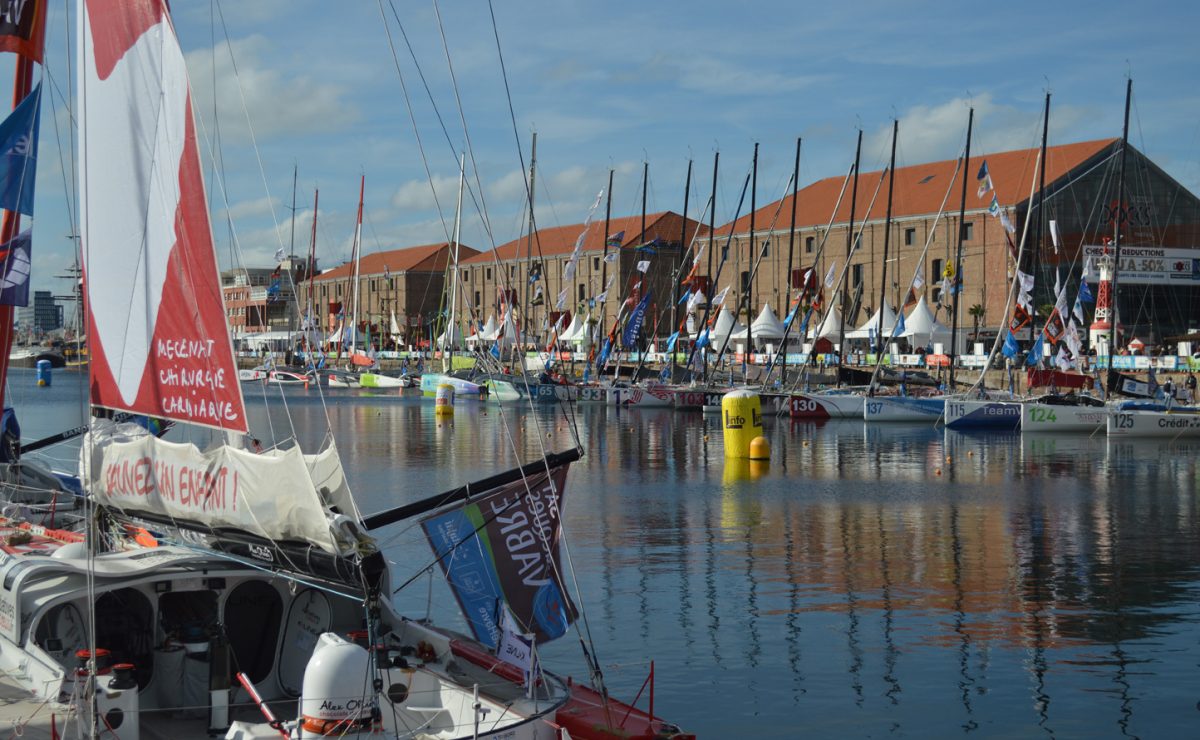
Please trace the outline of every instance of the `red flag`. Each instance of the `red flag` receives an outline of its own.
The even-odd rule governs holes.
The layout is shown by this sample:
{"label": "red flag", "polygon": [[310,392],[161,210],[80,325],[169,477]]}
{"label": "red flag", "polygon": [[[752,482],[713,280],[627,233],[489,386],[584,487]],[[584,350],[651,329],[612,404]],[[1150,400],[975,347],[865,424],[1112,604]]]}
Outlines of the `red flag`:
{"label": "red flag", "polygon": [[0,0],[0,51],[16,53],[24,56],[40,64],[43,60],[46,11],[46,0],[28,0],[24,2],[17,0]]}
{"label": "red flag", "polygon": [[1009,325],[1010,330],[1014,333],[1023,328],[1030,323],[1030,316],[1022,306],[1019,305],[1014,308],[1013,316]]}

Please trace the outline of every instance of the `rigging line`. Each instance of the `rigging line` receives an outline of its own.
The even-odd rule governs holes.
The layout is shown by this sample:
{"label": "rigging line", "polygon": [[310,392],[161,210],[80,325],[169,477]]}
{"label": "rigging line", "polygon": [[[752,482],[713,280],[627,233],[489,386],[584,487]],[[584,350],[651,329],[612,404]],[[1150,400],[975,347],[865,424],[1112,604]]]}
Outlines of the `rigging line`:
{"label": "rigging line", "polygon": [[[436,210],[446,241],[450,242],[450,235],[439,199],[421,135],[418,128],[412,103],[405,77],[401,69],[390,27],[383,9],[383,0],[378,0],[378,5],[389,48],[400,85],[406,108],[423,167],[430,187]],[[392,9],[399,25],[399,19],[393,4]],[[438,113],[439,121],[442,119]],[[403,29],[401,24],[401,33]]]}

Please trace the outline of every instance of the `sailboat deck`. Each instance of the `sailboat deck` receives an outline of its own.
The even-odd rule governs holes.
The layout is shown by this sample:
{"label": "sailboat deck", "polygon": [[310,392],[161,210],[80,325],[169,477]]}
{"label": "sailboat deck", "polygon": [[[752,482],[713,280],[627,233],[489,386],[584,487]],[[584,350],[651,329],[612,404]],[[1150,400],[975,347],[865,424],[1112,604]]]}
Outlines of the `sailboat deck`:
{"label": "sailboat deck", "polygon": [[[0,677],[0,729],[13,735],[38,740],[55,738],[54,729],[58,732],[57,738],[73,736],[78,720],[77,714],[65,704],[32,699],[27,692],[15,686],[4,677]],[[141,712],[139,730],[141,738],[152,740],[180,740],[184,738],[208,737],[207,711],[201,711],[194,717],[186,716],[177,709]],[[254,704],[240,704],[230,709],[230,719],[254,723],[263,721],[262,715]],[[270,702],[275,713],[281,717],[294,717],[297,704],[293,701]]]}

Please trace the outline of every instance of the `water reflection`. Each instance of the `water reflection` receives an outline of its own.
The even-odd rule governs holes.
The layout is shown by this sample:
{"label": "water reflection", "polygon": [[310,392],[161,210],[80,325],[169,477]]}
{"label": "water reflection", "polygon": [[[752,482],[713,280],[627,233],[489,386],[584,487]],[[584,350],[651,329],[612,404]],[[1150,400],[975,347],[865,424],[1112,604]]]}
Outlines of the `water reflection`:
{"label": "water reflection", "polygon": [[[650,657],[657,661],[656,711],[711,737],[745,733],[746,720],[767,737],[900,734],[997,736],[1062,735],[1188,736],[1194,734],[1196,698],[1188,680],[1200,660],[1200,499],[1200,443],[1110,440],[1102,436],[1041,437],[953,432],[927,425],[802,424],[769,417],[765,431],[774,452],[769,465],[724,460],[718,418],[699,414],[579,407],[567,419],[551,410],[519,411],[461,403],[452,422],[439,424],[430,403],[418,399],[331,394],[323,405],[314,393],[288,389],[288,410],[251,401],[254,434],[274,441],[297,435],[310,450],[325,438],[327,414],[361,508],[368,513],[494,473],[498,468],[579,442],[587,452],[568,477],[564,525],[592,636],[611,691],[629,700],[642,684]],[[455,624],[457,607],[439,579],[422,578],[396,598],[405,611]],[[405,578],[430,561],[420,530],[400,524],[379,534]],[[543,646],[547,662],[586,677],[578,641],[573,637]]]}

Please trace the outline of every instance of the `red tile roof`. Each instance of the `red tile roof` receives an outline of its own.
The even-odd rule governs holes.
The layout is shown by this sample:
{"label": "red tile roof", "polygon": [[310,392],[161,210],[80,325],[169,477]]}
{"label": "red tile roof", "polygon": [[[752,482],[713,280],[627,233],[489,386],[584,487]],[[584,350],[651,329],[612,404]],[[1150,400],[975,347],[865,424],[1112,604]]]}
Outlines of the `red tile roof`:
{"label": "red tile roof", "polygon": [[[676,213],[668,211],[646,215],[646,236],[642,239],[641,230],[642,215],[611,218],[609,224],[609,234],[624,233],[621,246],[633,246],[655,238],[677,243],[682,230],[682,217]],[[557,256],[571,253],[583,227],[582,223],[538,229],[532,244],[532,256],[537,259],[540,251],[540,256]],[[530,245],[526,235],[496,247],[495,256],[491,251],[480,253],[468,260],[461,260],[465,264],[479,264],[490,263],[496,258],[502,260],[524,257]],[[602,251],[604,246],[604,219],[600,218],[592,221],[583,245],[583,251]],[[692,239],[692,234],[698,225],[693,219],[689,219],[688,238]],[[708,235],[707,227],[700,225],[701,235]]]}
{"label": "red tile roof", "polygon": [[[391,250],[363,255],[360,260],[360,275],[382,275],[387,270],[394,275],[406,271],[444,271],[451,252],[448,242],[407,248]],[[324,272],[315,277],[317,281],[351,278],[353,270],[353,262],[347,262],[340,266]],[[465,245],[460,245],[460,260],[477,255],[478,251]]]}
{"label": "red tile roof", "polygon": [[[1000,207],[1010,207],[1027,200],[1031,191],[1039,149],[1035,148],[998,153],[972,154],[967,173],[967,211],[978,210],[989,206],[991,194],[982,199],[977,196],[978,183],[977,174],[985,159]],[[895,195],[893,201],[893,219],[937,213],[955,172],[957,159],[897,168],[895,174]],[[841,176],[819,180],[798,192],[797,227],[813,227],[828,223],[845,179]],[[1047,147],[1046,185],[1050,185],[1119,140],[1107,139]],[[869,217],[866,212],[884,171],[860,174],[855,220],[882,220],[886,215],[887,183],[885,178]],[[776,229],[790,226],[791,197],[787,195],[780,210],[779,200],[759,208],[755,215],[757,229],[766,229],[778,208],[782,215]],[[849,220],[851,196],[848,187],[833,223],[842,225]],[[957,214],[962,180],[956,180],[946,206],[947,211]],[[748,213],[732,224],[734,234],[748,233],[750,218]],[[717,228],[718,233],[728,234],[731,224],[726,224]]]}

